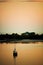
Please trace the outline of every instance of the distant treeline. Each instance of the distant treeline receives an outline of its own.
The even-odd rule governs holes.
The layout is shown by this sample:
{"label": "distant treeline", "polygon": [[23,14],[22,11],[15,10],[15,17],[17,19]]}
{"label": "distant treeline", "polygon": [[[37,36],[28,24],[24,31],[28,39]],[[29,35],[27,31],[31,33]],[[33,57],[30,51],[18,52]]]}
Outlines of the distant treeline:
{"label": "distant treeline", "polygon": [[0,34],[0,42],[1,40],[6,41],[10,41],[17,40],[28,39],[39,40],[43,40],[43,34],[38,35],[40,34],[35,34],[35,32],[32,32],[28,33],[30,32],[26,32],[24,33],[23,33],[20,35],[16,33],[8,34]]}

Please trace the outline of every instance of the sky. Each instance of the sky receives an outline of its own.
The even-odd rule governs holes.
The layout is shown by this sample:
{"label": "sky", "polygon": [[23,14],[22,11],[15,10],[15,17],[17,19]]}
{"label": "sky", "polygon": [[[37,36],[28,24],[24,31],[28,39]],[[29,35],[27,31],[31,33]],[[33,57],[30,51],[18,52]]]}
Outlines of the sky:
{"label": "sky", "polygon": [[25,2],[23,1],[28,2],[40,2],[38,1],[42,2],[43,0],[0,0],[0,2],[4,1],[11,2],[19,2],[17,1]]}
{"label": "sky", "polygon": [[[17,33],[21,34],[21,33],[29,31],[27,32],[34,32],[40,34],[42,34],[43,32],[43,2],[16,2],[18,1],[14,2],[13,1],[11,2],[0,2],[0,33],[7,33],[12,34],[13,33]],[[10,1],[11,0],[9,0],[9,1]],[[28,0],[26,0],[26,1],[27,1]],[[38,0],[38,1],[39,1],[40,0]]]}

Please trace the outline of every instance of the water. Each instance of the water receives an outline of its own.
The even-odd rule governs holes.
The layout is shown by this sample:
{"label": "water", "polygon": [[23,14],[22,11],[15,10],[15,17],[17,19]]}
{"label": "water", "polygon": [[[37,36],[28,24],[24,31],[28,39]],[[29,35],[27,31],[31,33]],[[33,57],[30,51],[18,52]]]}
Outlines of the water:
{"label": "water", "polygon": [[10,43],[6,44],[7,43],[0,44],[0,65],[43,65],[43,42],[36,42],[35,44],[33,43],[25,44],[27,43],[21,44],[23,43],[17,43],[16,45],[16,49],[18,53],[18,55],[15,59],[13,56],[13,51],[15,47],[15,44],[11,43],[13,44]]}

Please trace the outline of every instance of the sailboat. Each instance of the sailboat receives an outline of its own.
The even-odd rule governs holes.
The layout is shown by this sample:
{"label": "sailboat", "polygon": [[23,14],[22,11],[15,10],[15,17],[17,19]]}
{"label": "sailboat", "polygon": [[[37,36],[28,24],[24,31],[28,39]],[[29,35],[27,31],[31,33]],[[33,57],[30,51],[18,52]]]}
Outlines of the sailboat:
{"label": "sailboat", "polygon": [[13,54],[14,57],[17,57],[17,53],[16,49],[14,49]]}
{"label": "sailboat", "polygon": [[16,57],[17,57],[18,54],[16,50],[16,45],[15,43],[15,48],[13,52],[14,59]]}

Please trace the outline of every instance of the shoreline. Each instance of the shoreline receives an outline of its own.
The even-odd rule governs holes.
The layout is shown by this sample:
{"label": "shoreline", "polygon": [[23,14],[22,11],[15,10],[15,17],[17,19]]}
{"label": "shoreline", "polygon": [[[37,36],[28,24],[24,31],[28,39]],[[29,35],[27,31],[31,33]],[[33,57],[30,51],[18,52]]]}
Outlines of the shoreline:
{"label": "shoreline", "polygon": [[5,43],[3,42],[10,43],[25,43],[36,42],[43,42],[43,40],[39,40],[33,39],[35,40],[31,39],[24,39],[22,40],[8,40],[10,41],[6,40],[0,40],[0,43]]}

